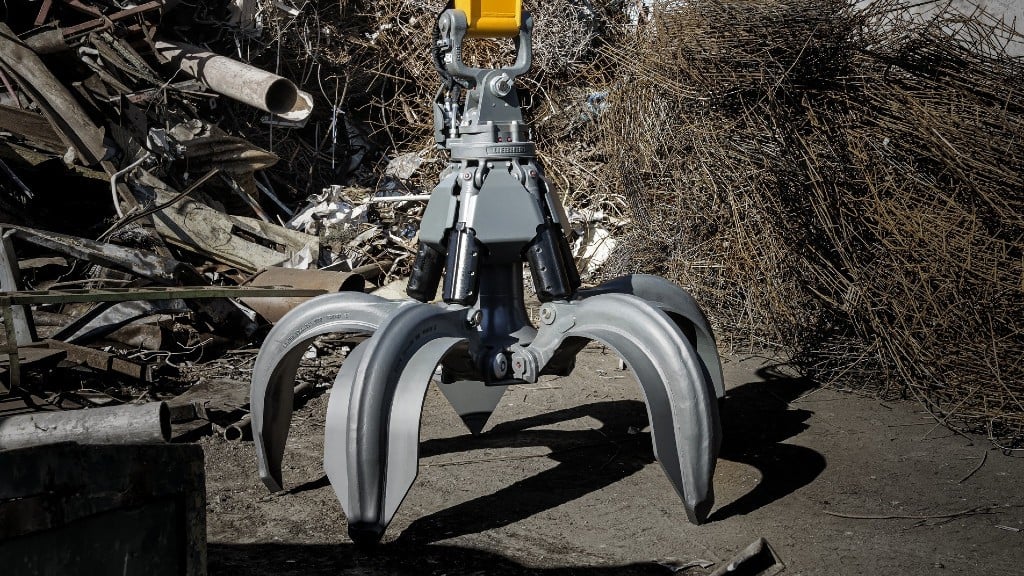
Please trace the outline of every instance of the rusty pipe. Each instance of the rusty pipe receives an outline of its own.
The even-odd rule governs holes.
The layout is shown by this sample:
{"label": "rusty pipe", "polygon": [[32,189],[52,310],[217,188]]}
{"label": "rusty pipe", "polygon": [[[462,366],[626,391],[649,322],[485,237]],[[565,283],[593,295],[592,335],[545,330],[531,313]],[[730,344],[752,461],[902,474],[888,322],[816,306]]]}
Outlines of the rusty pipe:
{"label": "rusty pipe", "polygon": [[63,442],[76,442],[82,444],[134,444],[161,443],[169,441],[171,432],[169,407],[163,402],[143,403],[65,411],[40,412],[11,416],[0,420],[0,450],[19,448]]}
{"label": "rusty pipe", "polygon": [[233,59],[210,52],[198,47],[183,43],[164,41],[156,41],[154,45],[158,55],[164,60],[178,66],[181,70],[200,81],[217,93],[273,114],[286,116],[290,120],[302,120],[312,112],[311,101],[288,79]]}

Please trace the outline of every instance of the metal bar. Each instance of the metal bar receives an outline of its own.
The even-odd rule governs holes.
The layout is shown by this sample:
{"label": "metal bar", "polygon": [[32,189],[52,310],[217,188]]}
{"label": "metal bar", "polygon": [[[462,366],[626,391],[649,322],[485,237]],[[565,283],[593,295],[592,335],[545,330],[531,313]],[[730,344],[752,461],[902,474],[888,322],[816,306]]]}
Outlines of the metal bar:
{"label": "metal bar", "polygon": [[0,292],[0,304],[15,305],[44,304],[54,304],[78,302],[118,302],[138,300],[203,299],[211,298],[312,297],[326,293],[325,290],[315,289],[247,287],[243,286],[224,287],[220,286],[200,287],[163,287],[53,290],[43,291]]}
{"label": "metal bar", "polygon": [[266,211],[257,203],[255,199],[239,186],[237,182],[231,176],[227,175],[222,172],[221,177],[224,182],[228,184],[235,194],[241,198],[263,222],[273,223]]}
{"label": "metal bar", "polygon": [[72,148],[85,163],[91,165],[99,162],[106,154],[104,142],[104,129],[94,123],[76,99],[43,62],[4,22],[0,22],[0,61],[10,71],[21,88],[38,106],[65,143]]}
{"label": "metal bar", "polygon": [[22,193],[30,199],[34,199],[34,193],[2,159],[0,159],[0,168]]}
{"label": "metal bar", "polygon": [[432,196],[428,194],[416,195],[392,196],[374,197],[368,200],[371,203],[383,203],[392,202],[415,201],[429,201]]}
{"label": "metal bar", "polygon": [[152,1],[145,4],[120,11],[104,17],[101,13],[95,14],[101,17],[61,30],[66,38],[68,38],[97,29],[101,29],[108,25],[131,16],[158,8],[165,3],[162,1]]}
{"label": "metal bar", "polygon": [[[14,232],[0,228],[0,289],[9,292],[17,292],[21,285],[20,271],[10,235]],[[4,311],[6,324],[6,316],[9,315],[14,328],[16,345],[29,345],[37,338],[30,310],[25,306],[12,305]]]}
{"label": "metal bar", "polygon": [[12,390],[20,387],[20,361],[15,326],[13,320],[12,306],[5,298],[3,303],[4,323],[9,360],[8,369],[10,375],[8,382],[9,386],[0,381],[0,393],[7,394]]}
{"label": "metal bar", "polygon": [[34,22],[34,26],[42,26],[45,22],[48,16],[50,10],[52,6],[52,0],[43,0],[40,9]]}

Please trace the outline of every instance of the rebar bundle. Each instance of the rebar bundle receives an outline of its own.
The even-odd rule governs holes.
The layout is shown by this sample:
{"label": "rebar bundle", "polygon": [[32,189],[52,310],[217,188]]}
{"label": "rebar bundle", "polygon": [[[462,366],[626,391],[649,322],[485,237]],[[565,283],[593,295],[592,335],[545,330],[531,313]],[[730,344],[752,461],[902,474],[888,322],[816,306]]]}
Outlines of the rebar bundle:
{"label": "rebar bundle", "polygon": [[733,345],[783,347],[808,374],[823,380],[887,394],[914,394],[942,423],[1020,440],[1024,432],[1024,314],[1024,173],[1022,83],[1021,37],[1010,27],[980,11],[967,15],[942,6],[923,16],[899,2],[880,2],[858,9],[835,0],[703,1],[697,3],[655,2],[630,43],[607,48],[624,62],[602,129],[613,180],[630,201],[637,222],[628,244],[632,259],[626,267],[658,270],[691,287],[699,301],[706,303]]}

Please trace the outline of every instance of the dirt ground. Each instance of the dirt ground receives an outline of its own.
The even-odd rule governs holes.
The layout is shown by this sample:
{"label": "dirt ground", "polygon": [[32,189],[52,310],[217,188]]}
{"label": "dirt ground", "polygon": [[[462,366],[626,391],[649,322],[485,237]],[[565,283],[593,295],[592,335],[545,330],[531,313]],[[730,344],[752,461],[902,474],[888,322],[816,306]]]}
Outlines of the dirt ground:
{"label": "dirt ground", "polygon": [[[258,479],[252,442],[232,443],[213,437],[202,439],[207,465],[209,565],[211,575],[288,574],[318,575],[671,574],[675,566],[699,559],[720,565],[759,537],[765,537],[787,567],[785,574],[962,574],[1017,575],[1024,573],[1024,454],[1002,454],[981,437],[969,439],[940,427],[914,402],[890,403],[812,386],[758,358],[727,358],[725,364],[729,392],[723,406],[724,444],[715,477],[717,503],[709,524],[690,526],[674,491],[653,456],[640,391],[628,372],[617,371],[617,358],[594,345],[582,352],[573,376],[510,389],[482,436],[472,438],[433,385],[424,404],[419,477],[380,546],[369,551],[357,550],[346,537],[344,516],[322,469],[323,423],[330,390],[326,387],[297,411],[285,457],[285,493],[269,494]],[[679,570],[679,574],[708,574],[713,568]]]}

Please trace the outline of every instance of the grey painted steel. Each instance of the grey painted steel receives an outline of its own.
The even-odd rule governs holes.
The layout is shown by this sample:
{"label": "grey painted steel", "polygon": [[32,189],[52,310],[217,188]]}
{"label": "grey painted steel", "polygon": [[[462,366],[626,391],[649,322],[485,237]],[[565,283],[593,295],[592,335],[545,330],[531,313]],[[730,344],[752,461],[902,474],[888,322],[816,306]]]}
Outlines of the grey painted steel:
{"label": "grey painted steel", "polygon": [[538,227],[544,224],[544,215],[541,210],[541,200],[529,192],[519,180],[511,175],[506,168],[501,167],[490,171],[484,181],[476,202],[474,212],[471,216],[473,225],[477,232],[477,239],[490,249],[492,258],[496,261],[517,261],[524,246],[536,237]]}
{"label": "grey painted steel", "polygon": [[689,520],[694,523],[702,523],[710,512],[714,501],[712,480],[721,439],[718,405],[713,388],[706,383],[702,360],[674,321],[660,309],[640,298],[624,294],[602,294],[585,299],[578,306],[556,305],[560,315],[569,312],[574,313],[573,324],[561,338],[580,336],[602,341],[616,351],[628,364],[642,388],[650,422],[654,453],[682,500]]}
{"label": "grey painted steel", "polygon": [[[444,299],[470,306],[386,302],[341,294],[316,299],[293,311],[273,330],[258,358],[253,381],[253,427],[263,481],[273,490],[281,487],[280,464],[291,415],[291,383],[300,356],[314,336],[331,331],[373,331],[373,335],[353,350],[338,373],[328,406],[323,465],[349,521],[349,535],[358,543],[378,542],[417,476],[420,420],[425,392],[439,363],[442,367],[440,388],[473,433],[480,432],[508,385],[536,381],[543,374],[569,374],[578,352],[590,340],[599,340],[615,350],[632,368],[646,401],[654,452],[693,523],[705,521],[714,501],[712,482],[721,437],[717,399],[724,395],[721,367],[708,321],[688,292],[660,278],[644,275],[624,276],[594,289],[576,292],[579,278],[563,238],[551,235],[565,233],[565,211],[534,157],[533,143],[523,140],[522,114],[512,80],[529,68],[531,20],[525,13],[515,68],[500,70],[465,68],[460,57],[466,25],[463,13],[449,9],[438,19],[447,72],[467,90],[461,113],[451,83],[435,102],[437,142],[450,151],[452,160],[428,203],[420,229],[420,241],[443,255],[447,251]],[[556,289],[550,290],[540,311],[541,327],[533,327],[524,306],[522,271],[523,248],[531,250],[529,259]],[[456,290],[451,277],[464,281],[466,288]]]}
{"label": "grey painted steel", "polygon": [[664,278],[643,274],[632,274],[613,279],[592,289],[579,291],[579,298],[587,298],[598,294],[611,293],[632,294],[651,303],[672,315],[678,324],[680,317],[687,322],[695,329],[696,349],[707,371],[718,398],[723,398],[725,394],[723,373],[714,335],[705,315],[693,297],[685,290]]}
{"label": "grey painted steel", "polygon": [[481,432],[503,396],[508,387],[504,385],[488,385],[478,381],[464,380],[460,380],[450,383],[436,382],[439,388],[471,433],[475,435]]}
{"label": "grey painted steel", "polygon": [[[358,347],[342,367],[328,408],[324,466],[349,521],[350,536],[356,541],[376,541],[382,535],[417,475],[418,439],[423,398],[435,367],[454,346],[473,340],[476,334],[466,321],[470,311],[418,304],[399,308],[379,328],[375,335]],[[532,345],[517,348],[535,360],[537,374],[569,337],[602,340],[626,360],[640,384],[648,410],[655,455],[682,501],[688,517],[694,523],[704,522],[713,504],[712,479],[721,439],[718,409],[713,387],[706,381],[704,364],[682,330],[664,311],[634,295],[605,293],[594,295],[577,303],[548,304],[551,321],[541,327]]]}
{"label": "grey painted steel", "polygon": [[269,333],[258,355],[254,366],[250,395],[253,434],[261,479],[272,492],[282,490],[281,464],[292,415],[294,379],[301,357],[316,336],[331,333],[372,333],[388,314],[404,304],[367,294],[355,293],[341,293],[319,296],[297,307],[283,318]]}
{"label": "grey painted steel", "polygon": [[420,418],[425,392],[436,366],[451,348],[467,339],[466,309],[449,310],[425,304],[415,304],[397,309],[379,328],[375,335],[359,346],[355,357],[344,363],[334,386],[348,392],[332,396],[328,408],[325,447],[325,469],[348,518],[350,536],[357,541],[376,541],[384,531],[417,476]]}
{"label": "grey painted steel", "polygon": [[167,442],[170,437],[170,410],[163,401],[143,404],[128,404],[117,406],[64,411],[39,412],[8,417],[0,420],[0,450],[20,448],[65,442],[76,442],[82,444],[142,444]]}
{"label": "grey painted steel", "polygon": [[419,241],[427,243],[437,250],[446,250],[447,246],[443,245],[445,231],[454,226],[457,203],[452,191],[457,190],[457,182],[458,172],[453,172],[443,178],[433,191],[421,219],[419,231]]}

